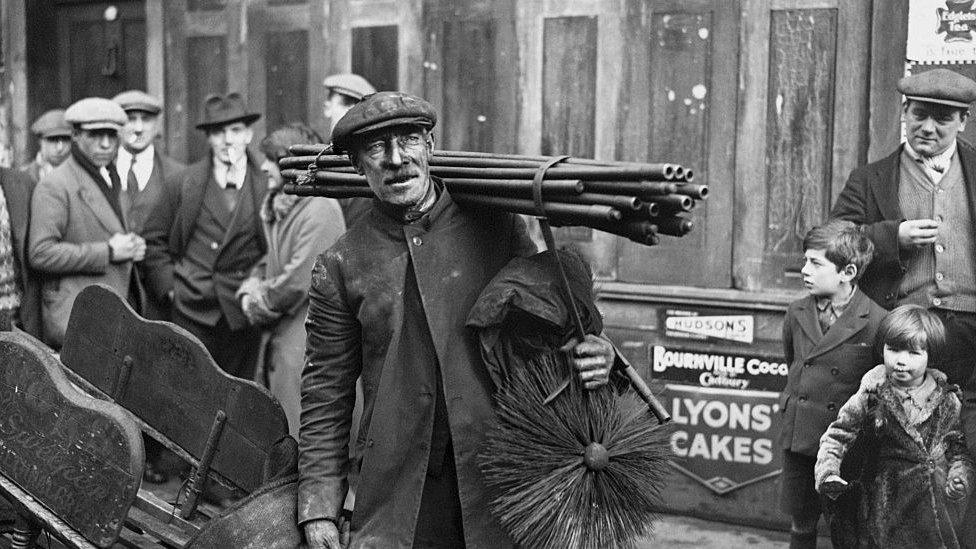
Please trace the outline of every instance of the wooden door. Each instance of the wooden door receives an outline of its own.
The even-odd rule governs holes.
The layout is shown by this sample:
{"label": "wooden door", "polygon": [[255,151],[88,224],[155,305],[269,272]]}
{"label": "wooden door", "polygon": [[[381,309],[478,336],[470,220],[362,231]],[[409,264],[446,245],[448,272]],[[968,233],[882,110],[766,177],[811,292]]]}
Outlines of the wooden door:
{"label": "wooden door", "polygon": [[826,220],[832,197],[838,193],[852,169],[866,161],[868,128],[867,98],[870,75],[871,3],[834,0],[742,0],[742,60],[740,64],[741,108],[738,119],[736,161],[735,225],[733,229],[734,287],[747,290],[800,289],[801,245],[806,231]]}
{"label": "wooden door", "polygon": [[327,94],[321,83],[328,74],[353,71],[365,75],[379,89],[404,89],[420,94],[422,84],[420,22],[420,1],[358,0],[166,0],[163,10],[165,15],[166,96],[170,151],[178,158],[192,161],[207,153],[205,135],[195,127],[202,117],[202,102],[208,94],[238,91],[245,96],[250,109],[263,115],[254,125],[256,140],[286,123],[305,122],[327,139],[328,121],[324,118],[323,104]]}
{"label": "wooden door", "polygon": [[734,173],[737,62],[739,53],[738,32],[738,2],[729,0],[627,0],[621,38],[626,46],[618,96],[617,129],[615,136],[616,159],[629,161],[674,162],[693,169],[697,182],[708,184],[711,195],[688,215],[696,226],[691,233],[681,238],[662,236],[660,245],[650,248],[619,238],[617,280],[626,282],[726,288],[730,286],[732,250],[730,239]]}
{"label": "wooden door", "polygon": [[424,60],[425,76],[425,97],[437,107],[440,117],[437,130],[438,148],[503,153],[515,153],[517,148],[518,50],[515,38],[515,0],[470,0],[450,3],[428,0],[424,4],[426,48]]}
{"label": "wooden door", "polygon": [[111,97],[126,89],[146,89],[146,24],[145,7],[141,0],[131,1],[87,3],[57,3],[56,8],[58,47],[58,85],[61,104],[67,105],[79,99],[90,96]]}

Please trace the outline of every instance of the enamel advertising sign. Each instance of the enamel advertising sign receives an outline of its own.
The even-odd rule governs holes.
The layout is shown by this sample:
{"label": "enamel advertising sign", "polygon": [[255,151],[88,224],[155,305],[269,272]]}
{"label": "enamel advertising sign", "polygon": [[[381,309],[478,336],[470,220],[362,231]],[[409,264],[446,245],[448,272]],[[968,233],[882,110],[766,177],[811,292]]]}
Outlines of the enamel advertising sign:
{"label": "enamel advertising sign", "polygon": [[925,64],[943,64],[972,63],[976,62],[976,9],[973,0],[911,0],[909,10],[908,34],[907,38],[906,59],[912,63]]}
{"label": "enamel advertising sign", "polygon": [[753,483],[776,476],[779,472],[779,457],[774,445],[781,421],[778,404],[779,392],[784,388],[789,367],[781,358],[721,352],[711,352],[667,345],[655,345],[650,348],[652,377],[665,383],[661,399],[671,414],[676,428],[671,437],[672,466],[718,494],[724,494]]}

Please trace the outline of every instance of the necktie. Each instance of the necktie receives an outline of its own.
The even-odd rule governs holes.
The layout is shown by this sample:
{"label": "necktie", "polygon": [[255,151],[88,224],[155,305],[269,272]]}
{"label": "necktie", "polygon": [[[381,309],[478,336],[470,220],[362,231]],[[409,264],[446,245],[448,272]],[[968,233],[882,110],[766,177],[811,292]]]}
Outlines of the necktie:
{"label": "necktie", "polygon": [[224,190],[224,197],[229,210],[233,212],[237,203],[238,178],[234,164],[228,164],[226,175],[226,182]]}
{"label": "necktie", "polygon": [[135,197],[140,191],[137,179],[135,173],[136,157],[133,155],[126,179],[126,192],[131,197]]}

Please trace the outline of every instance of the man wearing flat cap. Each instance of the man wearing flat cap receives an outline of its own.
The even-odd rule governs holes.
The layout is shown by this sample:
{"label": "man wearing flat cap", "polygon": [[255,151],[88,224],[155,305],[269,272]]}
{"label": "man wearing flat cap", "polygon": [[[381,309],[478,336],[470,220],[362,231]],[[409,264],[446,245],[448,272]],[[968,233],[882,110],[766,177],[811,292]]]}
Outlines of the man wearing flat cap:
{"label": "man wearing flat cap", "polygon": [[[898,89],[905,97],[903,112],[906,142],[888,157],[854,170],[831,212],[831,217],[848,219],[861,225],[875,246],[874,258],[862,277],[859,287],[879,304],[888,309],[904,304],[918,304],[935,312],[946,326],[947,344],[940,360],[934,364],[964,389],[962,420],[970,448],[976,451],[976,408],[970,403],[976,389],[973,358],[976,354],[976,147],[956,136],[965,128],[971,104],[976,100],[976,82],[951,70],[935,69],[900,79]],[[972,535],[959,538],[973,546]]]}
{"label": "man wearing flat cap", "polygon": [[128,90],[117,95],[112,99],[121,106],[126,113],[128,119],[121,132],[121,144],[116,162],[122,184],[120,195],[123,209],[130,229],[141,232],[148,214],[153,208],[161,193],[162,183],[168,175],[174,174],[186,166],[163,154],[154,144],[159,132],[159,119],[162,108],[161,102],[154,97],[140,90]]}
{"label": "man wearing flat cap", "polygon": [[[370,212],[315,261],[307,321],[306,363],[303,374],[299,469],[298,518],[310,546],[340,549],[347,532],[351,547],[505,547],[513,544],[488,509],[488,499],[477,459],[493,409],[494,387],[472,333],[464,327],[468,312],[487,282],[512,258],[536,253],[521,219],[513,214],[460,209],[442,182],[429,174],[436,112],[426,100],[401,92],[380,92],[366,97],[339,121],[331,139],[336,150],[347,153],[357,172],[364,176],[376,198]],[[606,384],[614,357],[612,344],[594,335],[575,348],[576,367],[588,388]],[[354,444],[361,461],[353,464],[349,457],[350,426],[357,379],[361,380],[364,394],[363,417]],[[348,532],[342,512],[350,471],[359,468],[359,480]]]}
{"label": "man wearing flat cap", "polygon": [[156,300],[170,301],[173,321],[199,338],[222,369],[229,374],[248,379],[253,376],[259,345],[259,330],[247,322],[235,293],[267,249],[259,214],[267,188],[259,163],[247,148],[253,137],[251,126],[261,115],[248,111],[240,94],[230,93],[225,96],[213,95],[205,99],[203,120],[196,127],[206,133],[210,150],[206,157],[166,179],[160,198],[147,219],[143,233],[147,241],[146,273],[149,292]]}
{"label": "man wearing flat cap", "polygon": [[119,144],[119,132],[126,121],[125,113],[119,105],[105,98],[89,97],[73,104],[65,111],[65,118],[72,127],[72,144],[69,158],[39,182],[32,197],[29,236],[29,261],[34,270],[42,274],[43,312],[43,340],[56,349],[60,348],[74,299],[83,288],[94,283],[104,283],[126,298],[137,311],[141,311],[142,291],[132,265],[143,259],[146,247],[143,239],[127,228],[119,200],[120,180],[114,164]]}
{"label": "man wearing flat cap", "polygon": [[[344,73],[331,75],[325,78],[323,83],[328,91],[328,95],[324,105],[324,113],[330,122],[330,135],[334,130],[337,123],[351,108],[366,96],[376,92],[375,88],[364,78],[358,74]],[[339,202],[346,227],[350,227],[367,213],[371,207],[370,200],[358,197],[342,198]]]}
{"label": "man wearing flat cap", "polygon": [[72,129],[64,117],[64,110],[60,109],[46,111],[31,124],[31,130],[38,140],[38,152],[34,160],[20,169],[25,172],[37,183],[44,176],[51,172],[67,158],[70,152],[70,148]]}

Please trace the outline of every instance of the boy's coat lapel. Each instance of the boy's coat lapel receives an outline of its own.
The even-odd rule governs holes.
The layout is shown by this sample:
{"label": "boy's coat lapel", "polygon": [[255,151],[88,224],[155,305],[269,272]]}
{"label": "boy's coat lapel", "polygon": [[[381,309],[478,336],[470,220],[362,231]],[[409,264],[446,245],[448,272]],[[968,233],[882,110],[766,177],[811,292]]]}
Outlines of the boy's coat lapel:
{"label": "boy's coat lapel", "polygon": [[817,342],[824,336],[819,326],[818,311],[815,299],[811,296],[807,296],[798,307],[797,320],[801,328],[810,342]]}
{"label": "boy's coat lapel", "polygon": [[[827,331],[815,345],[809,356],[810,359],[828,352],[842,344],[865,327],[869,320],[870,310],[867,296],[861,292],[856,290],[846,310]],[[819,327],[815,302],[812,302],[813,313],[812,317],[818,331]]]}

